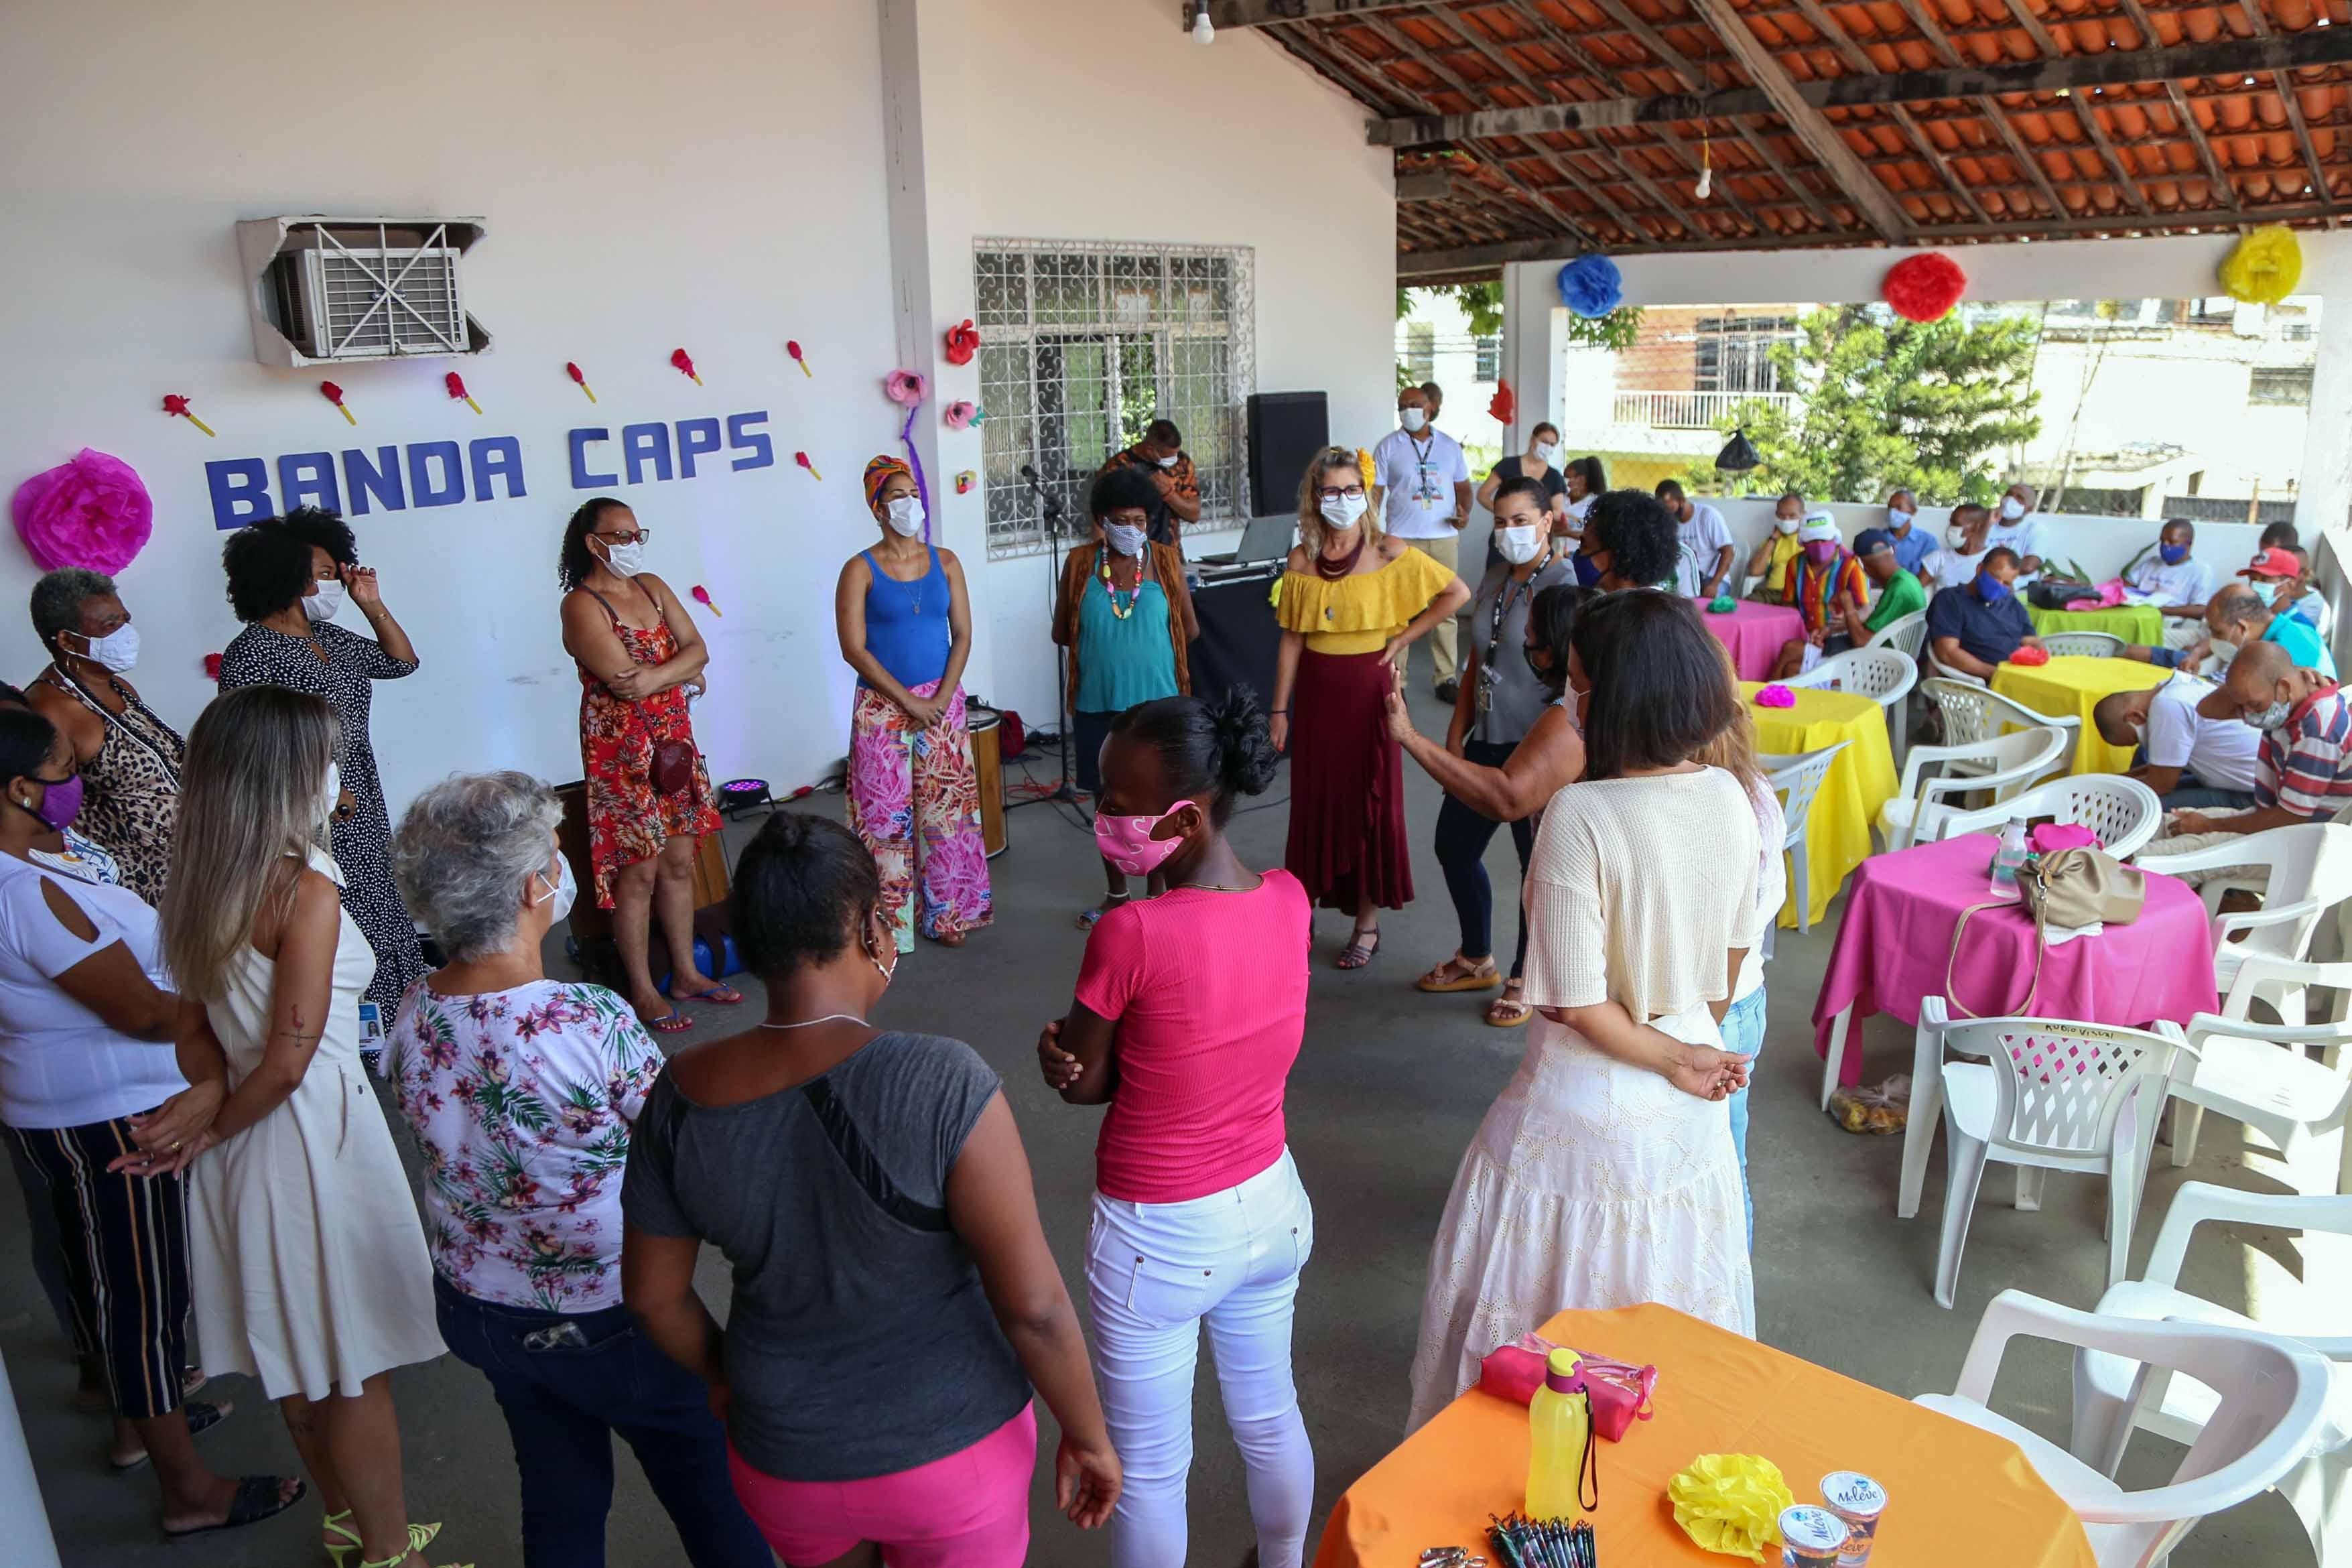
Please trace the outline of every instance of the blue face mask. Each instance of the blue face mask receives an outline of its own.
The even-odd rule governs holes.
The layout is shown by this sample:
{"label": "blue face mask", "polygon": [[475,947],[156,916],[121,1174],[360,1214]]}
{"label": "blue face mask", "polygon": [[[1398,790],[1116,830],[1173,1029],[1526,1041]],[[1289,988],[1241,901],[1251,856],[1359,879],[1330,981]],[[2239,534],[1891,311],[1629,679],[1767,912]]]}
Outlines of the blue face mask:
{"label": "blue face mask", "polygon": [[2188,559],[2189,554],[2189,547],[2186,545],[2159,545],[2159,557],[2166,565],[2177,565]]}
{"label": "blue face mask", "polygon": [[1997,603],[2008,597],[2011,591],[2010,585],[1987,573],[1980,573],[1977,579],[1977,586],[1980,596],[1986,603]]}

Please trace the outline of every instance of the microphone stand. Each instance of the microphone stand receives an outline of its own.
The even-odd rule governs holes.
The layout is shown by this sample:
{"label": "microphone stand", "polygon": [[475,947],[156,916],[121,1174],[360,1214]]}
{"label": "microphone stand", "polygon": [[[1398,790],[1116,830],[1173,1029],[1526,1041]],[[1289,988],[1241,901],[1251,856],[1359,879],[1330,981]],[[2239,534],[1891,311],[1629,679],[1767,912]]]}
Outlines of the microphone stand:
{"label": "microphone stand", "polygon": [[[1053,792],[1006,803],[1007,812],[1026,805],[1054,802],[1076,804],[1071,747],[1073,723],[1067,709],[1072,697],[1067,689],[1067,655],[1057,644],[1054,649],[1057,705],[1056,723],[1060,777]],[[1061,571],[1059,543],[1062,502],[1045,489],[1034,468],[1024,464],[1020,475],[1039,500],[1041,531],[1046,542],[1047,599],[1049,628],[1058,601]]]}

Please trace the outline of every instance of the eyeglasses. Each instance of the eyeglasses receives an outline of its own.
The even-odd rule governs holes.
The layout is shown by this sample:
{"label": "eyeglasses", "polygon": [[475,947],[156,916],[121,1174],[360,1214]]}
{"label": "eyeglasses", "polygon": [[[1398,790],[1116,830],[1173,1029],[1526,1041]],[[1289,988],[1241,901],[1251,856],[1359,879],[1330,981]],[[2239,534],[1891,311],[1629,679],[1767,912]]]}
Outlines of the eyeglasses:
{"label": "eyeglasses", "polygon": [[631,531],[620,533],[598,533],[592,536],[611,544],[626,545],[646,542],[649,537],[650,530],[640,528]]}
{"label": "eyeglasses", "polygon": [[1364,488],[1360,484],[1340,488],[1324,488],[1318,492],[1319,500],[1329,501],[1349,498],[1362,498],[1365,494]]}

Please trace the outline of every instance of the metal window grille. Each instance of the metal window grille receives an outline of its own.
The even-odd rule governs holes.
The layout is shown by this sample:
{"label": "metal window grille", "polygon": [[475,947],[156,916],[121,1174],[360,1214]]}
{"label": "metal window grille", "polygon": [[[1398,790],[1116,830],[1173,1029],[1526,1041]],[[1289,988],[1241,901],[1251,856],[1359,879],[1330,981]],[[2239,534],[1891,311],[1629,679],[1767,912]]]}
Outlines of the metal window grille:
{"label": "metal window grille", "polygon": [[1435,372],[1436,340],[1434,323],[1423,321],[1405,323],[1403,357],[1409,378],[1416,384],[1433,379]]}
{"label": "metal window grille", "polygon": [[1474,379],[1481,384],[1497,381],[1500,375],[1502,344],[1500,335],[1483,335],[1474,338],[1475,363]]}
{"label": "metal window grille", "polygon": [[994,559],[1045,550],[1037,499],[1019,475],[1029,465],[1069,519],[1082,519],[1091,479],[1112,454],[1137,442],[1153,419],[1166,417],[1180,426],[1201,488],[1202,527],[1230,525],[1249,517],[1245,402],[1255,389],[1253,249],[1227,247],[983,238],[975,242],[976,323],[981,330],[982,406],[989,554]]}

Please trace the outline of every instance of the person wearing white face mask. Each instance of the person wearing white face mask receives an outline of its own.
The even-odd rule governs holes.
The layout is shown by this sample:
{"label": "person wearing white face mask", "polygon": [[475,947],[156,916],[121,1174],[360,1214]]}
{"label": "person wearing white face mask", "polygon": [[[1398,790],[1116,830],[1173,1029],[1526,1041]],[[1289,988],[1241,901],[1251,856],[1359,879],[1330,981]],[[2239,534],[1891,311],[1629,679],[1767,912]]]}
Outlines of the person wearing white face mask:
{"label": "person wearing white face mask", "polygon": [[1760,579],[1750,596],[1759,602],[1780,605],[1789,603],[1789,583],[1802,549],[1796,536],[1809,510],[1803,496],[1792,491],[1782,494],[1776,502],[1773,529],[1751,553],[1745,569],[1747,576]]}
{"label": "person wearing white face mask", "polygon": [[[689,699],[705,689],[709,651],[689,613],[665,580],[644,569],[648,534],[627,506],[611,498],[594,498],[579,508],[567,524],[559,557],[563,643],[582,678],[580,727],[593,886],[599,908],[613,910],[613,938],[637,1017],[657,1032],[677,1033],[693,1026],[681,1003],[739,1005],[741,994],[702,972],[693,950],[693,867],[699,841],[721,828],[708,768],[694,741]],[[671,961],[670,995],[665,999],[649,973],[650,921],[658,912]]]}
{"label": "person wearing white face mask", "polygon": [[1130,468],[1148,479],[1154,492],[1147,531],[1150,542],[1176,549],[1181,561],[1182,528],[1199,521],[1202,504],[1193,459],[1183,450],[1181,432],[1171,421],[1161,418],[1151,421],[1140,441],[1114,454],[1097,474],[1098,479],[1120,468]]}
{"label": "person wearing white face mask", "polygon": [[[613,1483],[608,1454],[616,1431],[630,1443],[697,1568],[765,1568],[769,1554],[728,1483],[725,1437],[698,1383],[634,1327],[621,1300],[621,1158],[665,1058],[620,996],[598,985],[549,980],[541,963],[544,938],[569,912],[575,889],[571,866],[556,844],[562,808],[551,788],[524,773],[453,775],[412,802],[392,843],[391,860],[401,889],[449,960],[416,989],[388,1045],[397,1102],[427,1157],[424,1200],[438,1324],[453,1352],[488,1378],[511,1436],[521,1485],[525,1562],[600,1563]],[[499,1097],[479,1095],[484,1060],[504,1062]]]}
{"label": "person wearing white face mask", "polygon": [[137,661],[140,636],[110,576],[73,567],[49,573],[37,582],[30,600],[34,629],[53,658],[26,693],[27,703],[53,723],[73,747],[86,795],[78,822],[80,831],[114,858],[121,883],[152,905],[160,899],[168,873],[184,747],[184,737],[150,709],[125,676]]}
{"label": "person wearing white face mask", "polygon": [[[1100,793],[1099,753],[1118,714],[1139,703],[1191,692],[1188,646],[1200,633],[1180,552],[1148,538],[1149,511],[1157,496],[1150,481],[1132,467],[1111,467],[1096,477],[1087,500],[1095,532],[1066,553],[1054,618],[1054,641],[1066,650],[1076,785],[1090,799]],[[1106,856],[1103,861],[1107,889],[1104,900],[1077,917],[1077,928],[1089,931],[1104,913],[1129,899],[1129,876]],[[1153,896],[1161,889],[1155,877],[1147,883]]]}
{"label": "person wearing white face mask", "polygon": [[1897,566],[1919,579],[1924,588],[1932,583],[1932,562],[1937,549],[1936,537],[1927,530],[1916,526],[1917,504],[1915,495],[1907,489],[1897,489],[1887,497],[1885,529],[1891,539]]}
{"label": "person wearing white face mask", "polygon": [[2021,592],[2040,576],[2043,570],[2043,541],[2041,521],[2034,512],[2037,495],[2032,486],[2021,482],[2010,486],[2000,503],[1997,519],[1991,522],[1988,536],[1989,547],[2006,547],[2019,554],[2021,563],[2016,587]]}
{"label": "person wearing white face mask", "polygon": [[1985,555],[1992,547],[1990,538],[1991,514],[1989,508],[1974,503],[1963,503],[1951,509],[1940,542],[1924,563],[1927,579],[1945,586],[1964,586],[1974,579]]}
{"label": "person wearing white face mask", "polygon": [[1380,909],[1401,909],[1412,899],[1411,853],[1404,815],[1401,748],[1385,725],[1386,701],[1401,676],[1410,645],[1452,619],[1471,596],[1462,580],[1422,551],[1383,532],[1368,505],[1358,454],[1336,446],[1317,453],[1302,477],[1298,504],[1300,544],[1292,551],[1277,590],[1276,618],[1282,628],[1270,730],[1273,744],[1292,753],[1292,784],[1286,864],[1318,907],[1344,910],[1354,916],[1353,933],[1336,962],[1342,970],[1361,969],[1378,952]]}
{"label": "person wearing white face mask", "polygon": [[971,613],[964,573],[954,552],[925,542],[929,529],[922,498],[909,466],[893,456],[877,456],[864,469],[864,494],[879,530],[878,543],[849,558],[836,584],[835,614],[839,647],[859,678],[853,707],[846,785],[849,824],[873,854],[899,952],[910,952],[916,931],[946,946],[962,946],[970,931],[990,923],[992,907],[961,677],[971,647]]}
{"label": "person wearing white face mask", "polygon": [[[1559,431],[1547,421],[1531,426],[1525,453],[1500,458],[1480,486],[1476,496],[1477,505],[1493,511],[1501,485],[1508,479],[1528,479],[1542,484],[1544,494],[1544,510],[1552,529],[1564,532],[1569,525],[1569,481],[1563,470]],[[1502,559],[1490,534],[1486,563],[1489,570]]]}
{"label": "person wearing white face mask", "polygon": [[[1408,542],[1449,574],[1458,569],[1458,534],[1467,520],[1473,497],[1467,461],[1454,438],[1433,426],[1428,395],[1421,387],[1407,387],[1397,395],[1400,428],[1391,432],[1374,447],[1370,507],[1384,534]],[[1449,620],[1436,627],[1431,639],[1433,685],[1440,702],[1452,703],[1456,698],[1456,629]]]}
{"label": "person wearing white face mask", "polygon": [[[407,677],[418,668],[416,649],[382,599],[375,572],[358,563],[354,534],[343,519],[316,508],[300,508],[278,520],[259,521],[231,534],[222,552],[232,608],[247,625],[222,654],[218,688],[224,693],[254,684],[277,685],[322,697],[332,706],[341,729],[340,773],[347,800],[332,824],[332,848],[341,873],[342,900],[373,950],[377,966],[365,1000],[373,1010],[368,1039],[371,1052],[401,998],[425,966],[413,921],[398,897],[383,856],[391,827],[370,733],[373,682]],[[373,637],[362,637],[333,623],[346,602],[362,611]]]}

